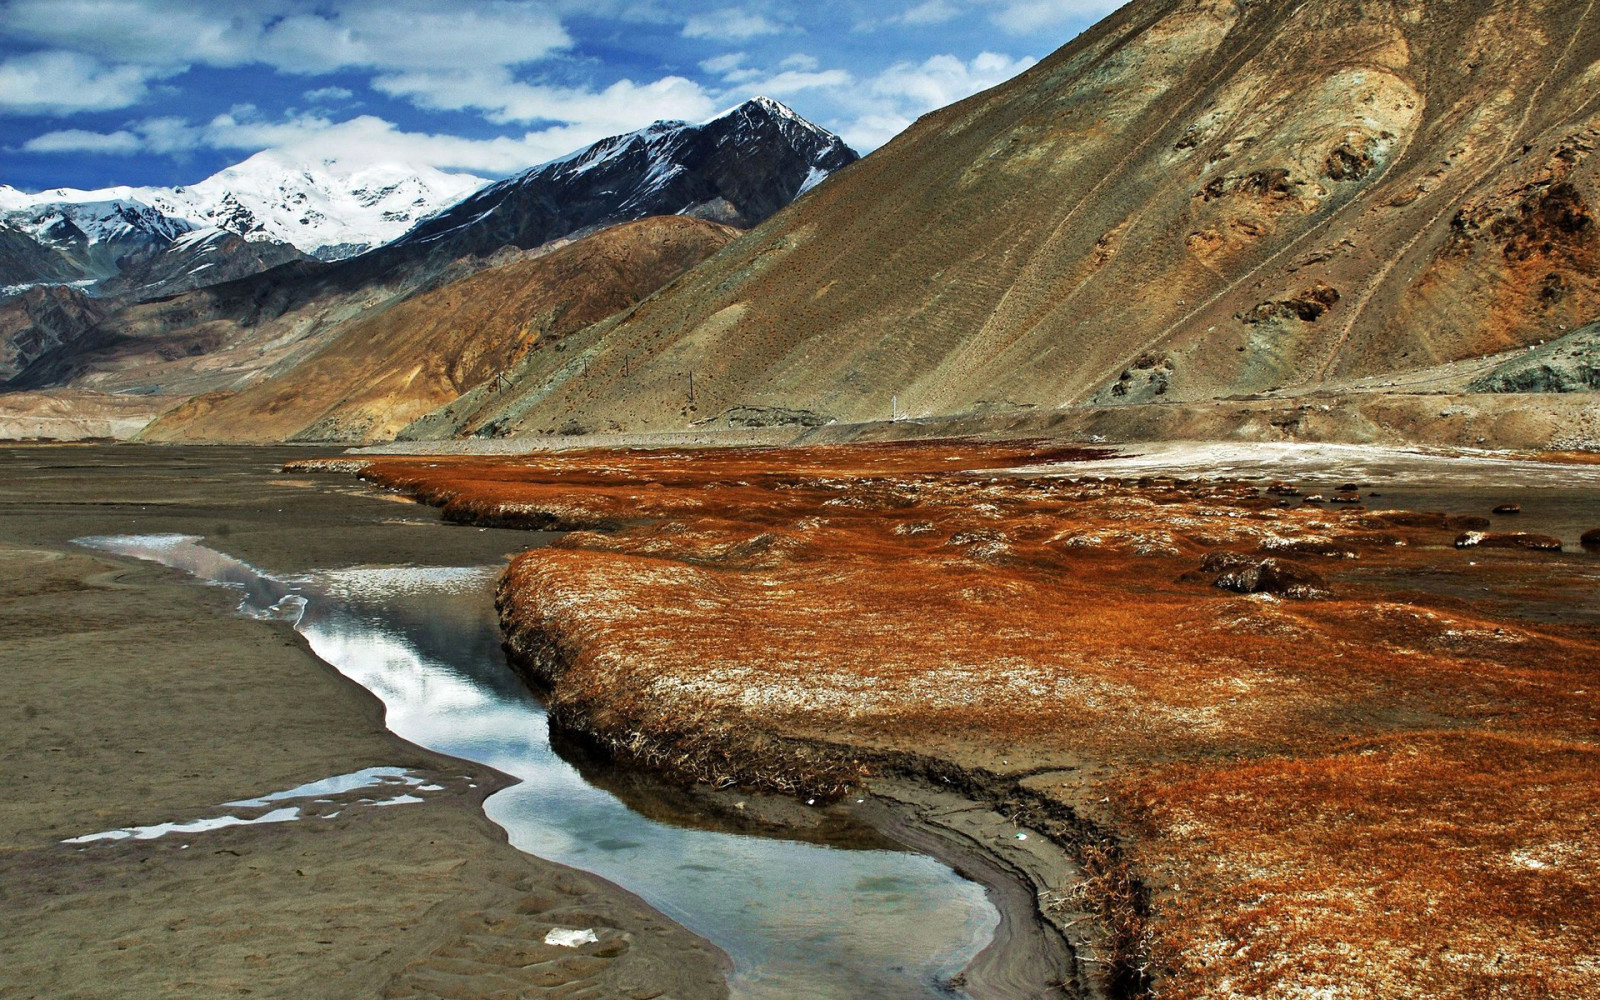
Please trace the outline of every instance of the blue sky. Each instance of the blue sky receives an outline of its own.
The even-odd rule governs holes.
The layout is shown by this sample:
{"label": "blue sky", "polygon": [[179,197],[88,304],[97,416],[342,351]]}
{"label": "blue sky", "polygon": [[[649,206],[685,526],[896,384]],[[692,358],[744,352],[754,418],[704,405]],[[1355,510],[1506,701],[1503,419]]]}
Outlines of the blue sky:
{"label": "blue sky", "polygon": [[1010,78],[1118,6],[1117,0],[815,0],[805,4],[647,0],[234,0],[225,3],[160,0],[0,0],[0,182],[24,189],[191,183],[266,147],[366,162],[395,160],[498,177],[660,118],[701,119],[758,93],[780,99],[868,153],[927,111]]}

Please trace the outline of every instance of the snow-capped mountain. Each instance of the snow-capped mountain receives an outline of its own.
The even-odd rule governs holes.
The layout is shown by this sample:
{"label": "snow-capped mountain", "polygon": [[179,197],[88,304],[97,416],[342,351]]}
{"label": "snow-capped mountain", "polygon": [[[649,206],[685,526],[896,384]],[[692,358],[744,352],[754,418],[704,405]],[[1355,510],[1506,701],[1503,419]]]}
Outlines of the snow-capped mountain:
{"label": "snow-capped mountain", "polygon": [[[157,208],[127,197],[86,197],[79,199],[46,199],[39,195],[28,195],[8,186],[0,185],[0,218],[10,227],[26,233],[42,243],[51,245],[80,239],[92,244],[142,239],[169,242],[196,228],[193,224],[170,216]],[[77,192],[84,195],[98,195],[104,192]]]}
{"label": "snow-capped mountain", "polygon": [[394,244],[395,248],[440,248],[450,255],[486,254],[507,245],[528,249],[590,228],[657,215],[686,214],[744,227],[757,225],[834,172],[859,158],[838,136],[810,122],[777,101],[760,96],[701,123],[666,121],[608,139],[490,186],[424,221]]}
{"label": "snow-capped mountain", "polygon": [[89,191],[61,188],[28,194],[0,185],[0,217],[16,228],[27,230],[20,218],[53,212],[68,216],[86,206],[135,206],[165,218],[176,227],[171,236],[212,226],[257,241],[283,242],[327,261],[352,256],[404,234],[417,222],[488,183],[480,177],[400,164],[349,165],[334,158],[307,160],[269,149],[192,185],[170,188],[118,187]]}
{"label": "snow-capped mountain", "polygon": [[0,297],[16,295],[38,285],[70,285],[96,296],[131,294],[143,298],[170,294],[263,271],[304,256],[281,240],[249,239],[213,226],[200,227],[141,202],[125,198],[76,202],[41,202],[12,188],[0,187]]}
{"label": "snow-capped mountain", "polygon": [[126,268],[141,265],[196,229],[190,222],[170,217],[151,206],[128,199],[87,200],[77,203],[40,203],[14,189],[0,186],[0,233],[4,233],[4,253],[0,255],[0,294],[9,295],[39,284],[72,284],[85,289],[118,275]]}

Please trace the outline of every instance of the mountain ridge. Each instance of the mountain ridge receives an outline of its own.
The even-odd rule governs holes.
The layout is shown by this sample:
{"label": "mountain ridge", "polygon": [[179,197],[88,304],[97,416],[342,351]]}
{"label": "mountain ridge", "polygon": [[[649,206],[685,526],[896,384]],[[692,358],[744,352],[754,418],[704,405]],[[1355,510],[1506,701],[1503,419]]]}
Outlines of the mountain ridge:
{"label": "mountain ridge", "polygon": [[[1584,30],[1589,6],[1579,0],[1508,5],[1476,0],[1441,6],[1403,0],[1235,3],[1228,0],[1135,0],[1018,78],[934,113],[662,294],[585,337],[590,377],[543,391],[550,372],[530,367],[522,385],[467,421],[508,435],[551,433],[570,422],[638,431],[682,429],[703,416],[747,406],[785,409],[845,423],[902,415],[956,416],[993,410],[1202,401],[1284,392],[1339,392],[1360,381],[1535,344],[1600,316],[1600,234],[1592,208],[1600,198],[1599,121],[1590,101],[1600,73],[1600,33]],[[688,407],[671,373],[698,371],[695,406]]]}

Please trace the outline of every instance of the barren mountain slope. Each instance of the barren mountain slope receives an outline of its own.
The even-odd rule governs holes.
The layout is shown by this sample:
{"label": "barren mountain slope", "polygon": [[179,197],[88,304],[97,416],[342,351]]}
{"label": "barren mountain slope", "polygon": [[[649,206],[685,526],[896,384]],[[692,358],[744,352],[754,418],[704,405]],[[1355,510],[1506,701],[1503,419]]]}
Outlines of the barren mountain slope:
{"label": "barren mountain slope", "polygon": [[[551,380],[563,359],[532,358],[520,375],[522,395],[503,393],[458,424],[512,433],[619,426],[628,430],[673,427],[742,407],[780,408],[844,420],[887,418],[895,394],[902,414],[956,413],[998,407],[1207,399],[1280,387],[1319,385],[1493,353],[1558,335],[1600,316],[1600,236],[1591,214],[1600,189],[1600,16],[1591,0],[1260,0],[1136,0],[1018,79],[927,117],[894,142],[819,188],[665,294],[579,338],[588,352],[586,377]],[[692,403],[683,372],[697,372]]]}
{"label": "barren mountain slope", "polygon": [[527,352],[563,354],[562,337],[631,305],[670,282],[731,241],[738,231],[712,222],[667,216],[611,228],[550,253],[490,269],[360,317],[341,330],[328,346],[282,374],[235,393],[219,392],[197,397],[151,426],[144,437],[156,440],[278,440],[291,438],[360,441],[391,438],[404,425],[493,377]]}

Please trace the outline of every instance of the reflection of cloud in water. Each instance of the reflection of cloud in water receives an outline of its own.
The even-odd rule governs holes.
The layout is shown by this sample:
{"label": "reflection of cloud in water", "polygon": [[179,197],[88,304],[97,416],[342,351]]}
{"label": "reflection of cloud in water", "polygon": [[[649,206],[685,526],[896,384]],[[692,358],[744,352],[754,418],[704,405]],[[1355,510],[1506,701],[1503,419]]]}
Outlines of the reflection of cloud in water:
{"label": "reflection of cloud in water", "polygon": [[545,712],[505,664],[489,609],[494,569],[369,568],[316,574],[291,586],[186,538],[93,540],[99,547],[155,560],[244,588],[246,611],[271,607],[294,589],[309,601],[297,625],[317,655],[377,695],[387,707],[387,724],[399,735],[435,750],[487,764],[522,781],[488,798],[484,810],[522,850],[597,873],[630,889],[728,952],[734,960],[733,993],[736,998],[930,998],[951,996],[947,983],[991,938],[999,917],[980,889],[927,856],[899,851],[851,850],[658,822],[634,812],[611,793],[590,784],[550,747]]}

